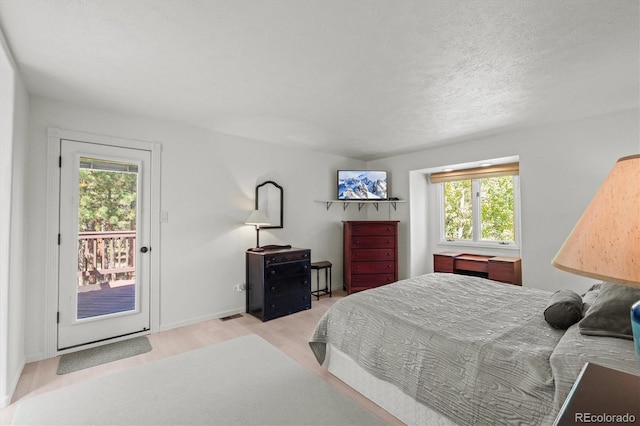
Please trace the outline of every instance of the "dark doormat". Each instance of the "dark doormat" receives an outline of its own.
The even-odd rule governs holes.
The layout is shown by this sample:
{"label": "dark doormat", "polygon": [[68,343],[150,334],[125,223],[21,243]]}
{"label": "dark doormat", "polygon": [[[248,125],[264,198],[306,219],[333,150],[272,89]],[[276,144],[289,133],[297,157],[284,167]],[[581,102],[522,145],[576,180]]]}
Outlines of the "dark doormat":
{"label": "dark doormat", "polygon": [[152,349],[150,342],[146,336],[138,337],[101,346],[87,349],[63,355],[60,359],[57,371],[58,375],[66,374],[80,370],[148,352]]}

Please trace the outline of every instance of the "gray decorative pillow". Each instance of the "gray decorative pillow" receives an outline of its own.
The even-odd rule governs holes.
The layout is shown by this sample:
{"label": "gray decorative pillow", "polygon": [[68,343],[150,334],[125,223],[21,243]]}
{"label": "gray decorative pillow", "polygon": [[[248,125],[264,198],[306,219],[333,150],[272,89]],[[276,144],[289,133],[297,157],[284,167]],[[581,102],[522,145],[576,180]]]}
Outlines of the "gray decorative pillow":
{"label": "gray decorative pillow", "polygon": [[640,299],[640,289],[633,288],[611,283],[603,283],[601,287],[600,293],[595,301],[587,311],[584,318],[579,322],[578,326],[581,334],[585,335],[623,338],[633,340],[630,315],[630,309],[633,304]]}
{"label": "gray decorative pillow", "polygon": [[580,295],[571,290],[561,290],[554,293],[551,297],[544,312],[545,320],[553,327],[559,329],[565,329],[578,322],[582,318],[583,308],[583,301]]}
{"label": "gray decorative pillow", "polygon": [[587,312],[590,307],[595,301],[600,293],[601,289],[602,283],[597,283],[592,286],[586,293],[582,295],[583,303],[583,312]]}

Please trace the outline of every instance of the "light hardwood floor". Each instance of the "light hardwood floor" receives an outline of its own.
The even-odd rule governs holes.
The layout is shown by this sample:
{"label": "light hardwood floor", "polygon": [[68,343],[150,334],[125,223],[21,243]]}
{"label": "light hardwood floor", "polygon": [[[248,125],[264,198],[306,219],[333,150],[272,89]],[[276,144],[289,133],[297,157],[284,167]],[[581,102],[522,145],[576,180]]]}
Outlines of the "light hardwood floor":
{"label": "light hardwood floor", "polygon": [[345,294],[340,291],[333,291],[333,297],[324,296],[318,301],[313,298],[312,309],[269,321],[264,323],[251,315],[245,314],[240,318],[224,321],[217,319],[207,321],[154,334],[148,336],[153,348],[152,352],[63,375],[56,375],[59,357],[32,363],[26,365],[19,380],[11,405],[0,412],[1,425],[10,425],[17,404],[21,399],[137,366],[142,364],[252,333],[259,335],[313,373],[320,377],[332,386],[378,416],[388,424],[398,425],[403,423],[333,376],[317,363],[308,345],[308,341],[316,324],[329,307]]}

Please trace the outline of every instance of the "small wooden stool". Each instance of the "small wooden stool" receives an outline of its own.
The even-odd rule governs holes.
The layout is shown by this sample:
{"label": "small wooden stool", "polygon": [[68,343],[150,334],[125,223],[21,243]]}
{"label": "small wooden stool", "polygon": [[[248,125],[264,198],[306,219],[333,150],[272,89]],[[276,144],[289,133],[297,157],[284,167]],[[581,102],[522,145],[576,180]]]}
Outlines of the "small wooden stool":
{"label": "small wooden stool", "polygon": [[[321,294],[329,294],[330,298],[332,295],[331,283],[332,281],[332,276],[331,272],[332,266],[331,262],[327,261],[320,261],[311,263],[311,269],[316,270],[317,280],[317,287],[315,291],[311,291],[311,294],[316,296],[317,300],[319,300]],[[319,278],[319,274],[321,269],[325,269],[325,289],[320,289]]]}

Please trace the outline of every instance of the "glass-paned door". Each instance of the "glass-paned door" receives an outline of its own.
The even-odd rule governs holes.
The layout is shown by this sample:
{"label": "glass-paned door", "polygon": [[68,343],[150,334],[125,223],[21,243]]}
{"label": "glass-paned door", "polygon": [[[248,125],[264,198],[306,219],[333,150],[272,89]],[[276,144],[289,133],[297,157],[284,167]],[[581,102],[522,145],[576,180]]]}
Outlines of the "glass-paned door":
{"label": "glass-paned door", "polygon": [[63,349],[143,331],[149,329],[149,273],[148,248],[149,222],[149,151],[63,140],[61,144],[60,243],[60,254],[58,348]]}

